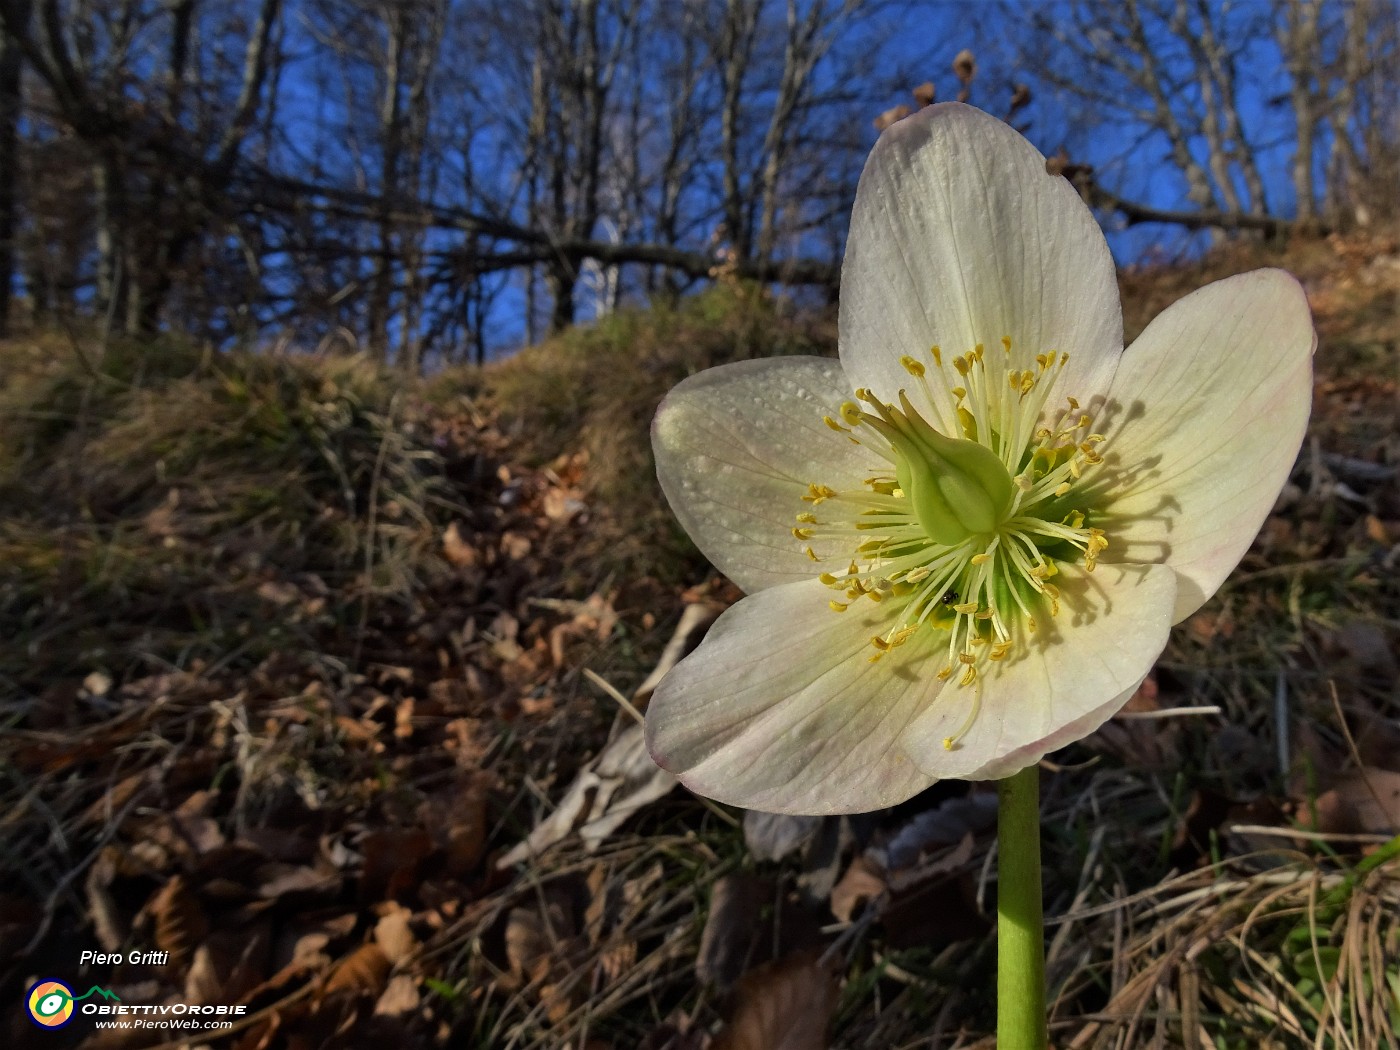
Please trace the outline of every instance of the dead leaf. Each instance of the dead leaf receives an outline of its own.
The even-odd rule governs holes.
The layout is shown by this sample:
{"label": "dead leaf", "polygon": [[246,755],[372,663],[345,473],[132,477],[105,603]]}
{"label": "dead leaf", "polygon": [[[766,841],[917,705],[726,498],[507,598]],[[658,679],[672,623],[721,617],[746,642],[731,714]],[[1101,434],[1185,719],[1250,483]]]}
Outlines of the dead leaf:
{"label": "dead leaf", "polygon": [[421,996],[418,979],[406,974],[399,974],[390,979],[387,986],[375,1005],[374,1014],[379,1016],[400,1017],[417,1009],[421,1002]]}
{"label": "dead leaf", "polygon": [[640,703],[648,698],[668,672],[683,658],[698,645],[705,632],[723,610],[724,606],[716,602],[705,600],[698,600],[686,605],[679,622],[654,668],[633,694],[633,698]]}
{"label": "dead leaf", "polygon": [[169,953],[169,964],[173,972],[184,974],[189,964],[195,948],[208,934],[208,925],[198,900],[183,876],[177,874],[167,881],[153,896],[146,907],[154,920],[154,940],[158,949]]}
{"label": "dead leaf", "polygon": [[265,919],[252,928],[233,929],[217,931],[207,938],[194,953],[184,986],[184,998],[193,1003],[234,1003],[266,979],[271,940],[270,923]]}
{"label": "dead leaf", "polygon": [[426,827],[434,829],[438,845],[444,850],[447,873],[454,878],[462,878],[473,872],[485,853],[487,826],[487,791],[489,780],[486,776],[465,771],[459,778],[458,783],[428,799],[420,809],[418,817]]}
{"label": "dead leaf", "polygon": [[118,909],[110,890],[111,884],[115,878],[119,853],[117,847],[109,846],[103,848],[85,877],[85,887],[88,903],[88,912],[98,942],[106,952],[117,952],[125,942],[129,931],[125,918]]}
{"label": "dead leaf", "polygon": [[883,868],[868,856],[863,854],[855,857],[831,892],[830,907],[833,915],[841,922],[850,922],[865,904],[879,897],[887,888]]}
{"label": "dead leaf", "polygon": [[763,906],[773,900],[774,886],[771,880],[744,874],[730,874],[716,880],[711,891],[710,907],[703,930],[695,965],[697,977],[704,983],[712,984],[722,991],[727,991],[749,966],[755,943],[755,933]]}
{"label": "dead leaf", "polygon": [[589,850],[595,849],[629,817],[650,803],[669,794],[678,782],[676,776],[657,766],[646,749],[644,727],[634,724],[624,729],[604,750],[584,767],[554,811],[531,832],[529,836],[497,861],[497,868],[506,868],[538,854],[576,831]]}
{"label": "dead leaf", "polygon": [[458,523],[453,521],[444,532],[441,541],[443,554],[447,561],[456,568],[473,568],[480,559],[480,552],[466,540]]}
{"label": "dead leaf", "polygon": [[340,994],[368,995],[380,996],[392,965],[378,944],[366,943],[338,962],[328,976],[322,989],[322,998]]}
{"label": "dead leaf", "polygon": [[361,899],[367,903],[396,898],[416,886],[419,881],[419,870],[435,848],[432,836],[423,828],[390,828],[365,835],[361,848],[365,859],[361,881]]}
{"label": "dead leaf", "polygon": [[391,964],[397,965],[410,955],[418,943],[410,924],[412,914],[408,908],[393,902],[387,902],[384,913],[377,922],[374,929],[374,939]]}
{"label": "dead leaf", "polygon": [[1315,807],[1317,816],[1316,830],[1327,833],[1362,833],[1390,835],[1400,832],[1400,773],[1372,767],[1367,767],[1345,776],[1330,789],[1317,798]]}
{"label": "dead leaf", "polygon": [[816,834],[824,818],[817,816],[805,816],[767,813],[749,809],[742,818],[745,843],[754,859],[761,861],[778,861],[791,853],[806,846]]}
{"label": "dead leaf", "polygon": [[915,864],[922,853],[959,843],[968,835],[976,835],[988,830],[996,823],[997,797],[993,792],[977,791],[965,796],[946,799],[935,807],[917,815],[900,828],[883,848],[884,867],[888,871],[895,872]]}
{"label": "dead leaf", "polygon": [[750,972],[741,979],[736,991],[736,1006],[731,1020],[712,1045],[711,1050],[824,1050],[828,1046],[826,1033],[836,996],[835,978],[818,962],[814,953],[799,952]]}

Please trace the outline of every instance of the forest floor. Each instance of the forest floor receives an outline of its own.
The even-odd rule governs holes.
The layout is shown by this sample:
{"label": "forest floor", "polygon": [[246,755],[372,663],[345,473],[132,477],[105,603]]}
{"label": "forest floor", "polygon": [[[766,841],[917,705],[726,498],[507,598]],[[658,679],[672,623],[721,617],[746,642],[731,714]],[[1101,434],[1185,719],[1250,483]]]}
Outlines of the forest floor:
{"label": "forest floor", "polygon": [[[646,427],[658,398],[683,375],[722,361],[769,354],[834,352],[830,318],[806,318],[745,288],[721,288],[675,307],[620,315],[490,367],[408,382],[358,359],[206,354],[174,340],[150,346],[50,330],[0,344],[0,958],[9,1006],[0,1027],[14,1046],[415,1047],[744,1050],[992,1046],[995,797],[982,786],[949,781],[890,811],[857,818],[767,819],[694,798],[649,764],[634,724],[656,678],[739,593],[709,569],[672,523],[651,474]],[[1400,243],[1374,234],[1265,247],[1229,246],[1192,265],[1145,267],[1122,275],[1129,337],[1169,302],[1220,275],[1281,264],[1304,280],[1320,334],[1313,420],[1294,474],[1250,553],[1219,595],[1182,625],[1126,714],[1042,766],[1052,1037],[1056,1047],[1397,1048],[1400,1027]],[[97,1028],[112,994],[123,1004],[242,1006],[224,1029]],[[20,1001],[43,978],[91,995],[65,1028],[40,1033]],[[1216,715],[1152,717],[1181,706],[1217,706]]]}

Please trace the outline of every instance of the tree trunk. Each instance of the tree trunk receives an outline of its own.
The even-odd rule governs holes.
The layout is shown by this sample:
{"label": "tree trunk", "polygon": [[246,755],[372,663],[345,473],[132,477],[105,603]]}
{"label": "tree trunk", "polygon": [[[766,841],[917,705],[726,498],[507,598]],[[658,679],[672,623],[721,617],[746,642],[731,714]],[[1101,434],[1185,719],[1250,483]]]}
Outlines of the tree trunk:
{"label": "tree trunk", "polygon": [[552,312],[550,326],[550,334],[559,334],[574,323],[574,293],[577,280],[577,275],[571,263],[565,260],[551,265],[548,274],[548,284],[552,302]]}
{"label": "tree trunk", "polygon": [[[18,45],[8,33],[0,33],[0,338],[7,334],[9,326],[17,255],[15,240],[18,229],[17,171],[19,160],[19,143],[18,126],[22,103],[21,53]],[[9,0],[13,17],[21,24],[28,22],[29,0]]]}

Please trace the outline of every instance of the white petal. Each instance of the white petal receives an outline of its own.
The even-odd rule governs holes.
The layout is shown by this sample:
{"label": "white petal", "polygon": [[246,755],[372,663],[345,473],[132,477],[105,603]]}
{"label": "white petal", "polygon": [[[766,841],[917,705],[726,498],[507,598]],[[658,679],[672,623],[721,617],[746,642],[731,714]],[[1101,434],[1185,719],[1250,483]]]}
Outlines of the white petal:
{"label": "white petal", "polygon": [[[1065,568],[1055,579],[1061,591],[1060,616],[1046,620],[1004,663],[982,663],[977,681],[969,686],[948,686],[904,737],[911,756],[931,777],[998,780],[1032,764],[1048,753],[1091,733],[1127,701],[1167,644],[1175,589],[1175,575],[1164,566],[1099,566],[1092,575],[1077,567]],[[974,702],[974,690],[980,704],[968,730],[960,734]],[[942,745],[948,737],[958,737],[951,751]]]}
{"label": "white petal", "polygon": [[900,355],[924,355],[933,344],[941,347],[945,361],[981,343],[999,354],[1001,337],[1010,336],[1018,368],[1032,367],[1035,354],[1051,351],[1068,352],[1071,358],[1059,380],[1059,391],[1084,398],[1105,387],[1122,348],[1121,311],[1112,257],[1092,214],[1066,179],[1046,173],[1044,156],[1007,124],[964,104],[932,105],[890,127],[876,143],[859,182],[842,273],[839,326],[841,359],[851,380],[890,400],[912,381],[899,362]]}
{"label": "white petal", "polygon": [[720,616],[700,647],[670,672],[652,698],[647,713],[648,743],[654,758],[695,792],[721,801],[767,812],[810,814],[874,811],[908,799],[935,779],[919,770],[898,742],[913,719],[928,706],[942,684],[934,676],[938,666],[930,649],[902,645],[872,665],[870,638],[888,628],[889,610],[863,600],[841,614],[827,608],[831,592],[816,580],[772,588],[744,599]]}
{"label": "white petal", "polygon": [[1179,573],[1175,620],[1186,618],[1211,596],[1248,549],[1286,481],[1303,437],[1311,405],[1312,355],[1316,342],[1306,297],[1296,280],[1282,270],[1261,270],[1216,282],[1183,298],[1159,315],[1125,353],[1110,390],[1110,411],[1117,401],[1117,417],[1107,416],[1104,480],[1090,479],[1107,489],[1107,515],[1095,522],[1107,530],[1110,545],[1103,561],[1164,562]]}
{"label": "white petal", "polygon": [[863,479],[885,462],[822,423],[853,395],[838,362],[812,356],[746,361],[707,370],[678,383],[661,404],[653,424],[653,445],[660,484],[679,522],[706,557],[740,587],[750,592],[781,583],[812,578],[821,570],[803,551],[805,544],[792,536],[796,514],[812,509],[801,500],[812,482],[839,489],[863,488]]}

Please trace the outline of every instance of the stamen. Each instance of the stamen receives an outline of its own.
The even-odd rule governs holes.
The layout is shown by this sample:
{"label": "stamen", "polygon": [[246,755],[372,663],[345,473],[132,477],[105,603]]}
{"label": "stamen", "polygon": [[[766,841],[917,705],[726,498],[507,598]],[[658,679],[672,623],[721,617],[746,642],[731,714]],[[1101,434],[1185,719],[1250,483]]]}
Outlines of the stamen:
{"label": "stamen", "polygon": [[[1074,397],[1064,395],[1061,408],[1050,407],[1050,393],[1069,356],[1054,349],[1014,356],[1011,336],[1000,337],[1004,353],[987,358],[984,343],[951,358],[948,372],[938,345],[921,355],[901,355],[900,366],[915,380],[889,404],[863,386],[823,424],[885,460],[890,466],[863,479],[862,485],[844,490],[813,482],[801,498],[806,505],[826,507],[820,519],[808,510],[796,513],[796,540],[818,540],[838,558],[851,555],[846,571],[822,571],[817,579],[836,594],[827,602],[834,612],[844,612],[863,598],[880,607],[886,630],[871,638],[871,664],[905,643],[947,647],[937,679],[973,689],[969,711],[960,728],[943,742],[949,750],[971,729],[980,708],[979,677],[1010,657],[1018,644],[1037,631],[1040,616],[1059,616],[1061,592],[1047,581],[1059,572],[1056,559],[1076,558],[1091,572],[1109,542],[1102,529],[1088,526],[1084,509],[1072,505],[1073,484],[1103,462],[1104,435],[1090,432],[1092,420]],[[945,437],[976,442],[990,450],[1011,478],[1010,494],[992,517],[995,526],[953,542],[935,542],[914,510],[911,481],[951,470],[929,450],[929,460],[911,465],[904,457],[922,455],[930,428]],[[811,544],[802,548],[811,560],[819,560]],[[1035,367],[1010,367],[1031,360]]]}

